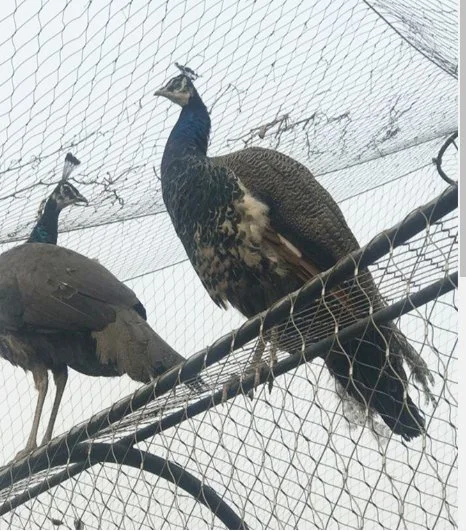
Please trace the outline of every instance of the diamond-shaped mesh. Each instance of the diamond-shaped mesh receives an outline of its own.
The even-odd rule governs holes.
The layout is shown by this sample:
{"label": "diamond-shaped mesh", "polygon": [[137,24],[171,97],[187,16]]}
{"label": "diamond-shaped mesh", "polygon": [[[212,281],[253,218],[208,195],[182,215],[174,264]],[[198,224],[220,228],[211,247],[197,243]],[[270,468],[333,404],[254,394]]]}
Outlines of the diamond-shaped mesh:
{"label": "diamond-shaped mesh", "polygon": [[[71,150],[83,163],[70,179],[90,201],[90,206],[66,209],[60,219],[59,244],[98,260],[135,291],[147,309],[149,324],[182,354],[189,357],[242,325],[245,319],[233,310],[223,312],[212,303],[194,272],[175,233],[161,197],[160,162],[165,143],[179,111],[152,95],[175,72],[174,61],[188,65],[202,75],[195,84],[210,110],[213,127],[209,155],[220,155],[251,145],[278,149],[306,165],[335,198],[362,246],[447,188],[432,160],[457,126],[457,7],[453,1],[417,0],[388,2],[352,0],[221,2],[180,1],[28,2],[7,2],[1,15],[0,150],[0,252],[25,240],[34,224],[39,206],[60,179],[64,155]],[[392,245],[368,267],[388,309],[416,294],[425,293],[419,305],[390,316],[435,377],[429,404],[415,370],[409,371],[409,394],[425,413],[427,435],[407,442],[389,432],[377,415],[369,416],[337,386],[320,358],[288,366],[289,355],[278,347],[273,388],[260,384],[252,400],[242,394],[212,406],[237,385],[247,387],[254,377],[250,362],[266,341],[262,358],[268,363],[274,355],[273,341],[259,330],[240,346],[229,346],[223,357],[200,372],[210,390],[198,395],[181,384],[156,398],[148,391],[136,406],[95,430],[79,428],[67,443],[34,454],[23,468],[19,462],[0,471],[0,528],[210,528],[230,525],[222,501],[251,528],[453,528],[457,527],[456,354],[456,291],[445,279],[456,271],[457,217],[452,210],[434,221],[429,218],[403,245]],[[288,311],[289,320],[308,323],[300,340],[293,336],[286,350],[300,351],[329,338],[338,349],[337,335],[381,310],[366,275],[358,278],[366,298],[353,320],[339,313],[330,293],[316,292],[306,307]],[[31,376],[2,360],[0,382],[1,463],[6,465],[25,444],[37,399]],[[92,378],[71,371],[55,430],[59,436],[139,389],[130,378]],[[150,454],[180,466],[195,479],[157,476]],[[444,153],[441,166],[450,179],[457,180],[457,148],[452,142]],[[139,457],[127,449],[137,431],[146,429]],[[123,440],[129,458],[123,459],[104,446]],[[196,490],[197,479],[206,491],[188,494],[186,482]],[[445,293],[424,291],[441,282]],[[43,418],[51,412],[52,396],[48,396]],[[273,334],[285,331],[285,324],[278,323]],[[345,279],[354,279],[354,266]],[[351,289],[340,282],[335,289]],[[84,464],[84,453],[94,459]]]}

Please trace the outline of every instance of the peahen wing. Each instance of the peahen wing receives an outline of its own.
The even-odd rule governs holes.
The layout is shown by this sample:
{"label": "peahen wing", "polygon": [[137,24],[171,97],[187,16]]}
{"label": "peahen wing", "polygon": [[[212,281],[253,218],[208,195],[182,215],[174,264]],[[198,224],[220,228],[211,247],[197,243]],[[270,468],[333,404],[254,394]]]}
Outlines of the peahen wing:
{"label": "peahen wing", "polygon": [[0,290],[10,299],[16,301],[11,313],[2,302],[3,313],[8,313],[2,320],[16,327],[24,326],[34,328],[59,330],[100,330],[115,319],[115,308],[132,308],[140,304],[135,294],[102,265],[76,252],[54,245],[28,243],[11,249],[0,256]]}
{"label": "peahen wing", "polygon": [[344,256],[360,246],[348,225],[339,207],[330,194],[318,182],[307,168],[293,159],[276,151],[260,148],[249,148],[210,160],[215,164],[224,165],[232,169],[243,184],[259,199],[269,207],[269,215],[273,228],[290,242],[311,262],[321,271],[328,269]]}

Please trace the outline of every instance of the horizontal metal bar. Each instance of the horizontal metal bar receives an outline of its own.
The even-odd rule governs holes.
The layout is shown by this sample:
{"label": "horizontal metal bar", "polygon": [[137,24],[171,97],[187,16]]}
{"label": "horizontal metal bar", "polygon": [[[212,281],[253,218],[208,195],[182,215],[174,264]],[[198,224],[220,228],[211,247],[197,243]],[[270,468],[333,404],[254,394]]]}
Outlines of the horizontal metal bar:
{"label": "horizontal metal bar", "polygon": [[[337,340],[341,343],[347,342],[366,330],[367,326],[373,324],[379,325],[392,320],[441,296],[457,287],[458,283],[458,273],[455,272],[394,304],[384,308],[365,318],[343,329],[338,333],[313,344],[302,353],[290,356],[282,360],[274,367],[273,372],[274,377],[281,375],[313,359],[330,349]],[[223,390],[217,392],[212,396],[205,397],[197,402],[167,416],[139,430],[134,435],[129,435],[120,439],[120,444],[131,446],[180,423],[220,404],[223,400],[232,398],[240,392],[246,393],[254,388],[256,376],[251,374],[239,383],[233,384],[229,387],[226,397]],[[265,374],[261,374],[259,381],[261,385],[266,382],[269,376]]]}
{"label": "horizontal metal bar", "polygon": [[83,462],[74,463],[62,471],[53,473],[48,477],[28,488],[23,492],[4,502],[0,507],[0,517],[41,494],[62,483],[73,477],[92,466],[88,461],[81,461]]}

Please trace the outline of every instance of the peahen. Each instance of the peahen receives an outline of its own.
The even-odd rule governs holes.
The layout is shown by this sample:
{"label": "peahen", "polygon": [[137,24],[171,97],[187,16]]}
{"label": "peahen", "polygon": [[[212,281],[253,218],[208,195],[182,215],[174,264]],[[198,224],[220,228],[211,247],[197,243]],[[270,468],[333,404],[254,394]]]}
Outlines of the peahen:
{"label": "peahen", "polygon": [[99,263],[75,252],[56,245],[58,216],[62,207],[75,202],[76,198],[84,199],[75,188],[62,182],[52,194],[36,227],[27,243],[15,247],[0,255],[0,355],[14,365],[32,372],[38,396],[32,427],[25,449],[16,454],[18,459],[35,449],[39,423],[48,386],[48,370],[52,372],[56,387],[56,395],[42,444],[50,441],[59,407],[67,381],[68,367],[90,376],[119,376],[125,373],[134,380],[145,383],[184,361],[183,357],[170,347],[146,322],[146,311],[134,293]]}
{"label": "peahen", "polygon": [[[208,111],[195,88],[190,75],[185,72],[171,80],[154,94],[165,97],[183,107],[168,140],[162,157],[161,176],[163,199],[178,235],[194,268],[214,302],[224,309],[228,302],[247,317],[251,317],[300,287],[308,280],[335,265],[337,261],[359,246],[340,209],[329,193],[319,184],[307,168],[291,158],[276,151],[258,148],[249,148],[223,156],[210,158],[206,155],[211,124]],[[407,393],[407,377],[403,367],[403,359],[410,365],[413,375],[429,394],[430,373],[425,363],[394,324],[390,322],[383,327],[368,329],[364,335],[330,351],[323,358],[330,372],[352,397],[362,405],[378,412],[391,429],[408,440],[424,431],[424,417]],[[368,314],[367,293],[372,296],[374,308],[382,307],[383,303],[368,270],[360,273],[365,286],[365,294],[356,281],[347,283],[346,293],[334,296],[342,320]],[[286,327],[278,346],[293,354],[293,344],[301,346],[301,336],[307,332],[302,318],[299,323]],[[312,319],[315,326],[322,312]]]}

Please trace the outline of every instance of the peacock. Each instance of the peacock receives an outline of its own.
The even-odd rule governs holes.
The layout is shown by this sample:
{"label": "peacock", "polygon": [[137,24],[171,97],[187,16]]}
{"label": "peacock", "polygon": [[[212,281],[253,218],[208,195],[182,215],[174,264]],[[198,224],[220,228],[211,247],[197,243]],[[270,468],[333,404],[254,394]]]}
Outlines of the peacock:
{"label": "peacock", "polygon": [[[68,376],[68,367],[87,375],[110,377],[126,374],[134,380],[145,383],[186,360],[157,335],[146,321],[146,310],[133,291],[122,283],[102,265],[76,252],[56,245],[59,212],[66,206],[85,201],[76,188],[62,180],[45,204],[43,212],[28,241],[5,252],[0,255],[0,356],[14,365],[32,373],[38,396],[31,431],[24,449],[17,454],[16,458],[24,457],[37,447],[37,433],[48,386],[48,371],[52,372],[56,388],[56,394],[42,444],[49,443]],[[77,160],[67,154],[64,177],[68,177]],[[197,390],[200,384],[192,383]]]}
{"label": "peacock", "polygon": [[[167,141],[161,163],[161,179],[163,199],[175,229],[197,274],[214,302],[224,309],[228,303],[247,317],[252,317],[335,264],[359,245],[337,204],[306,167],[289,157],[274,150],[259,148],[249,148],[219,157],[208,158],[207,149],[211,124],[208,111],[194,85],[192,71],[183,71],[154,94],[167,98],[183,108]],[[402,360],[407,362],[415,379],[421,384],[428,395],[432,377],[425,363],[398,328],[391,322],[382,327],[367,329],[364,335],[341,346],[337,345],[323,357],[328,369],[350,396],[371,412],[376,411],[393,432],[408,440],[421,434],[425,425],[424,416],[407,393],[407,377]],[[341,320],[367,315],[368,305],[364,303],[370,293],[375,309],[383,307],[383,301],[368,270],[360,272],[364,292],[357,279],[347,283],[345,292],[336,293],[333,298]],[[292,354],[302,345],[301,336],[306,333],[305,319],[286,326],[277,345]],[[313,325],[324,314],[314,307]]]}

